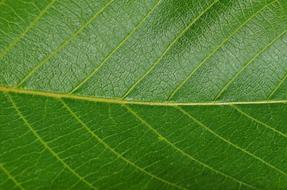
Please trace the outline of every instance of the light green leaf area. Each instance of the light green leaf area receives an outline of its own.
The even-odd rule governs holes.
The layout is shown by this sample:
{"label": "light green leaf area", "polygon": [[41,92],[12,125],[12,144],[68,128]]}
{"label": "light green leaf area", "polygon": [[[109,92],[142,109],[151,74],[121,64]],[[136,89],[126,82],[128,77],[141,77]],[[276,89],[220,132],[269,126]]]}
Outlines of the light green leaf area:
{"label": "light green leaf area", "polygon": [[0,0],[0,190],[177,190],[250,190],[287,190],[287,8],[287,0],[80,0]]}

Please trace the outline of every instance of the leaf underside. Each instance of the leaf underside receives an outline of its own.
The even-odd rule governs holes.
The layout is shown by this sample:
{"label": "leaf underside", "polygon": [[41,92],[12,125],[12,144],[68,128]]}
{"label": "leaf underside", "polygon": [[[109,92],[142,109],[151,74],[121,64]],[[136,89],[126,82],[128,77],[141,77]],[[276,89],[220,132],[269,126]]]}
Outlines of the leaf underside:
{"label": "leaf underside", "polygon": [[109,0],[0,0],[0,190],[70,189],[77,190],[96,189],[133,190],[186,189],[197,190],[243,190],[248,189],[287,190],[287,0]]}

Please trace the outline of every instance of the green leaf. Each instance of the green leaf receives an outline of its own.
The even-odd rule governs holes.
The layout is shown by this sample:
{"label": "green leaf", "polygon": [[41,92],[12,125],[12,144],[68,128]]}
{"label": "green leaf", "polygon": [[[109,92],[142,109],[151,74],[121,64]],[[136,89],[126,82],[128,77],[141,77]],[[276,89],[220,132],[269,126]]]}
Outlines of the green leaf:
{"label": "green leaf", "polygon": [[40,190],[84,190],[88,189],[139,190],[186,189],[197,190],[236,190],[240,189],[287,190],[287,55],[287,0],[92,0],[0,0],[0,189]]}

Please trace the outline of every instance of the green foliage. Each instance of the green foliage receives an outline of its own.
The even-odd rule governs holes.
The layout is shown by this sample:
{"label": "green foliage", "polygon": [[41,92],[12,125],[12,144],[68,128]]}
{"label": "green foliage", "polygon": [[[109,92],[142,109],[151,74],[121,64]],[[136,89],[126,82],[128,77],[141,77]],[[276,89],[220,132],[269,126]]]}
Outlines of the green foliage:
{"label": "green foliage", "polygon": [[0,5],[0,190],[48,190],[84,190],[88,189],[139,190],[169,190],[173,189],[210,190],[243,190],[248,189],[271,190],[287,190],[287,184],[287,33],[287,0],[80,0],[1,0]]}

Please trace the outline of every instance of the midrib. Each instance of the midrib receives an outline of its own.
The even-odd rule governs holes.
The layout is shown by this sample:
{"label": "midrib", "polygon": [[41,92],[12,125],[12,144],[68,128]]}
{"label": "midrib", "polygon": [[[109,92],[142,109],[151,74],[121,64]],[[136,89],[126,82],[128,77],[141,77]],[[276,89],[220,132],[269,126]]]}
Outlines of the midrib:
{"label": "midrib", "polygon": [[135,100],[131,100],[116,98],[106,98],[91,96],[85,96],[73,94],[68,94],[57,92],[53,92],[34,90],[17,88],[13,87],[5,86],[0,86],[0,92],[5,93],[23,94],[54,98],[60,99],[64,98],[65,99],[80,100],[85,101],[98,102],[116,104],[133,104],[137,105],[156,106],[212,106],[235,105],[243,105],[270,104],[283,104],[287,103],[287,100],[270,100],[248,101],[237,101],[223,102],[217,101],[211,102],[213,101],[207,102],[174,102],[168,101],[159,102],[143,101]]}

